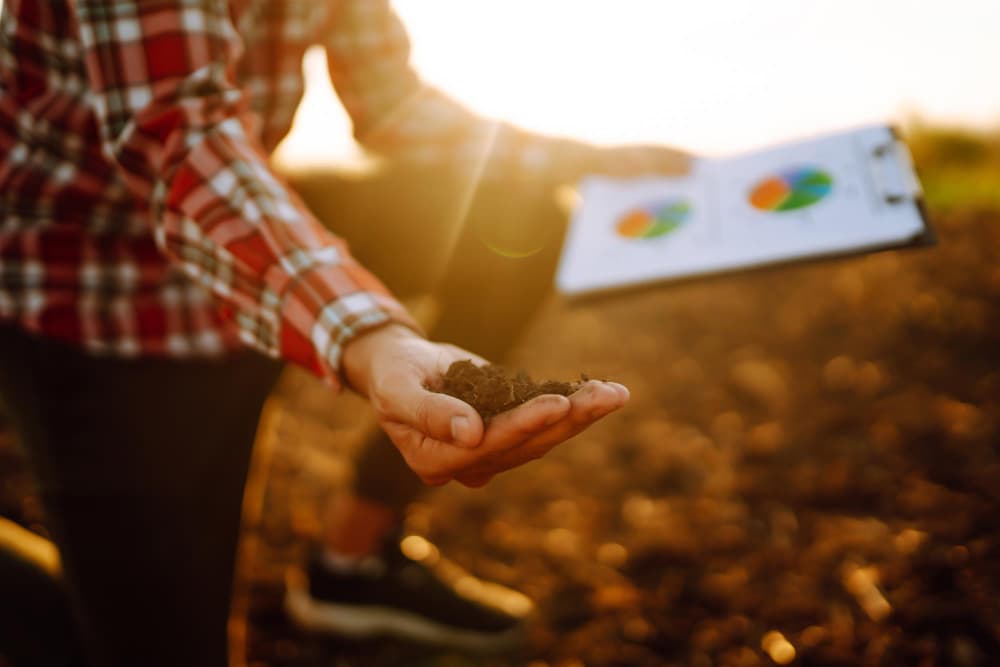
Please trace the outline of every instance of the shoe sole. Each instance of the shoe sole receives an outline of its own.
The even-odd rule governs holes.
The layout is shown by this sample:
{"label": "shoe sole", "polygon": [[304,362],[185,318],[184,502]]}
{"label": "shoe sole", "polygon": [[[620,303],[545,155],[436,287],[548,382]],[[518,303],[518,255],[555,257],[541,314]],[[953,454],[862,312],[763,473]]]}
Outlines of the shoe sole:
{"label": "shoe sole", "polygon": [[317,601],[301,588],[289,586],[287,590],[285,600],[286,611],[295,623],[307,631],[333,634],[352,639],[362,639],[380,636],[393,636],[417,641],[422,643],[455,648],[478,652],[499,652],[517,647],[522,643],[523,634],[518,627],[501,633],[483,633],[455,628],[430,621],[417,615],[386,607],[376,606],[342,605]]}

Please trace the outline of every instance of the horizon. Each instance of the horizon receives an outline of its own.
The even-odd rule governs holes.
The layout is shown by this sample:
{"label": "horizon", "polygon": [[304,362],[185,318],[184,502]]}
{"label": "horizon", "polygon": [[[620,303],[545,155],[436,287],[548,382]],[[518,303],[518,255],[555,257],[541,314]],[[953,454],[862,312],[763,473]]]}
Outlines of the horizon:
{"label": "horizon", "polygon": [[[653,0],[504,0],[394,0],[413,42],[413,64],[425,81],[441,89],[475,111],[541,132],[602,143],[662,143],[705,154],[729,153],[810,134],[876,122],[904,124],[916,119],[929,123],[984,129],[1000,128],[1000,86],[996,82],[1000,45],[992,30],[1000,23],[1000,4],[991,0],[956,0],[945,7],[931,0],[882,0],[873,7],[861,0],[761,0],[751,5],[739,0],[710,0],[682,7]],[[286,167],[347,163],[361,155],[350,134],[350,124],[328,82],[323,51],[313,48],[304,61],[308,87],[292,131],[276,152],[275,160]]]}
{"label": "horizon", "polygon": [[[945,9],[931,2],[884,1],[869,7],[861,0],[821,0],[807,4],[790,0],[763,0],[750,6],[737,0],[711,0],[682,8],[645,0],[620,0],[609,17],[609,2],[559,0],[397,0],[394,4],[411,34],[414,65],[423,78],[478,112],[538,131],[603,143],[642,142],[663,143],[706,154],[731,153],[799,136],[876,122],[907,123],[915,117],[931,123],[984,128],[1000,126],[1000,88],[986,63],[1000,63],[1000,41],[993,38],[991,26],[1000,25],[1000,4],[984,0],[958,0]],[[350,126],[326,80],[324,54],[315,50],[307,55],[308,90],[291,136],[282,144],[275,159],[285,166],[312,166],[349,161],[359,153],[350,136]],[[557,25],[572,25],[572,29],[553,35]],[[664,69],[662,62],[684,62]],[[516,33],[516,51],[508,47]]]}

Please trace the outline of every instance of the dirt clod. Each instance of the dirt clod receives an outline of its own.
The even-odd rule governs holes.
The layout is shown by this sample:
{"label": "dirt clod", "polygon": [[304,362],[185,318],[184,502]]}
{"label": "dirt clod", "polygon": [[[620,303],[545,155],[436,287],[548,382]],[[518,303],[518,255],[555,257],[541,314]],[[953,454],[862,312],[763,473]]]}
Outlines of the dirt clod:
{"label": "dirt clod", "polygon": [[543,394],[555,394],[568,396],[577,390],[587,378],[582,375],[580,381],[572,382],[552,381],[535,382],[525,371],[513,373],[498,365],[477,366],[470,360],[461,360],[451,364],[446,374],[442,377],[438,386],[430,387],[435,391],[455,397],[473,406],[485,421]]}

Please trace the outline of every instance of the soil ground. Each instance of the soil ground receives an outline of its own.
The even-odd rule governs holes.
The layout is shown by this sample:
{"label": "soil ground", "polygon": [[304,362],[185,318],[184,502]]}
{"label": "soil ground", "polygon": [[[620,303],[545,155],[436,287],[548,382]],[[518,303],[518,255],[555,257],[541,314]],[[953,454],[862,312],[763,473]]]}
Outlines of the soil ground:
{"label": "soil ground", "polygon": [[[449,558],[469,570],[517,588],[536,599],[542,614],[521,654],[483,658],[387,641],[345,644],[302,635],[289,627],[280,610],[284,572],[318,535],[320,507],[351,479],[351,455],[365,435],[355,416],[365,406],[355,398],[338,398],[332,419],[325,390],[298,373],[287,376],[267,412],[249,496],[240,610],[248,615],[245,639],[250,664],[295,667],[310,665],[406,666],[750,666],[785,662],[812,666],[988,665],[1000,650],[1000,272],[1000,141],[944,133],[917,146],[939,243],[935,248],[893,252],[697,281],[570,307],[553,299],[509,363],[538,377],[612,376],[632,389],[630,406],[529,466],[502,475],[480,491],[447,485],[411,508],[407,527],[433,540]],[[0,448],[1,512],[44,532],[41,514],[7,439]]]}

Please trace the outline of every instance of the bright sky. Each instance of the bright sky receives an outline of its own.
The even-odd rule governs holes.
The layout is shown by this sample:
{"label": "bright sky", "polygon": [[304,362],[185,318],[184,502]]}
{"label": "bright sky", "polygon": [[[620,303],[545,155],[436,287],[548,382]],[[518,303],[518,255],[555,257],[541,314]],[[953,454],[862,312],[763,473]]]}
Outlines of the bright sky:
{"label": "bright sky", "polygon": [[[426,80],[441,87],[476,110],[539,130],[602,142],[645,141],[679,145],[694,151],[718,153],[743,149],[776,140],[873,121],[904,120],[915,114],[932,121],[1000,126],[1000,0],[982,0],[706,0],[673,3],[666,0],[394,0],[414,40],[414,63]],[[278,155],[286,164],[339,161],[352,154],[348,124],[325,80],[322,52],[312,52],[307,59],[310,86],[294,132]]]}
{"label": "bright sky", "polygon": [[[394,0],[414,40],[414,63],[425,78],[482,113],[508,119],[530,128],[604,143],[638,141],[674,144],[699,152],[730,152],[785,138],[872,121],[904,120],[915,114],[931,121],[1000,126],[1000,0],[702,0],[686,2],[663,0]],[[355,154],[348,123],[328,84],[322,52],[312,51],[306,61],[309,86],[293,135],[282,145],[278,158],[287,164],[339,162]]]}

